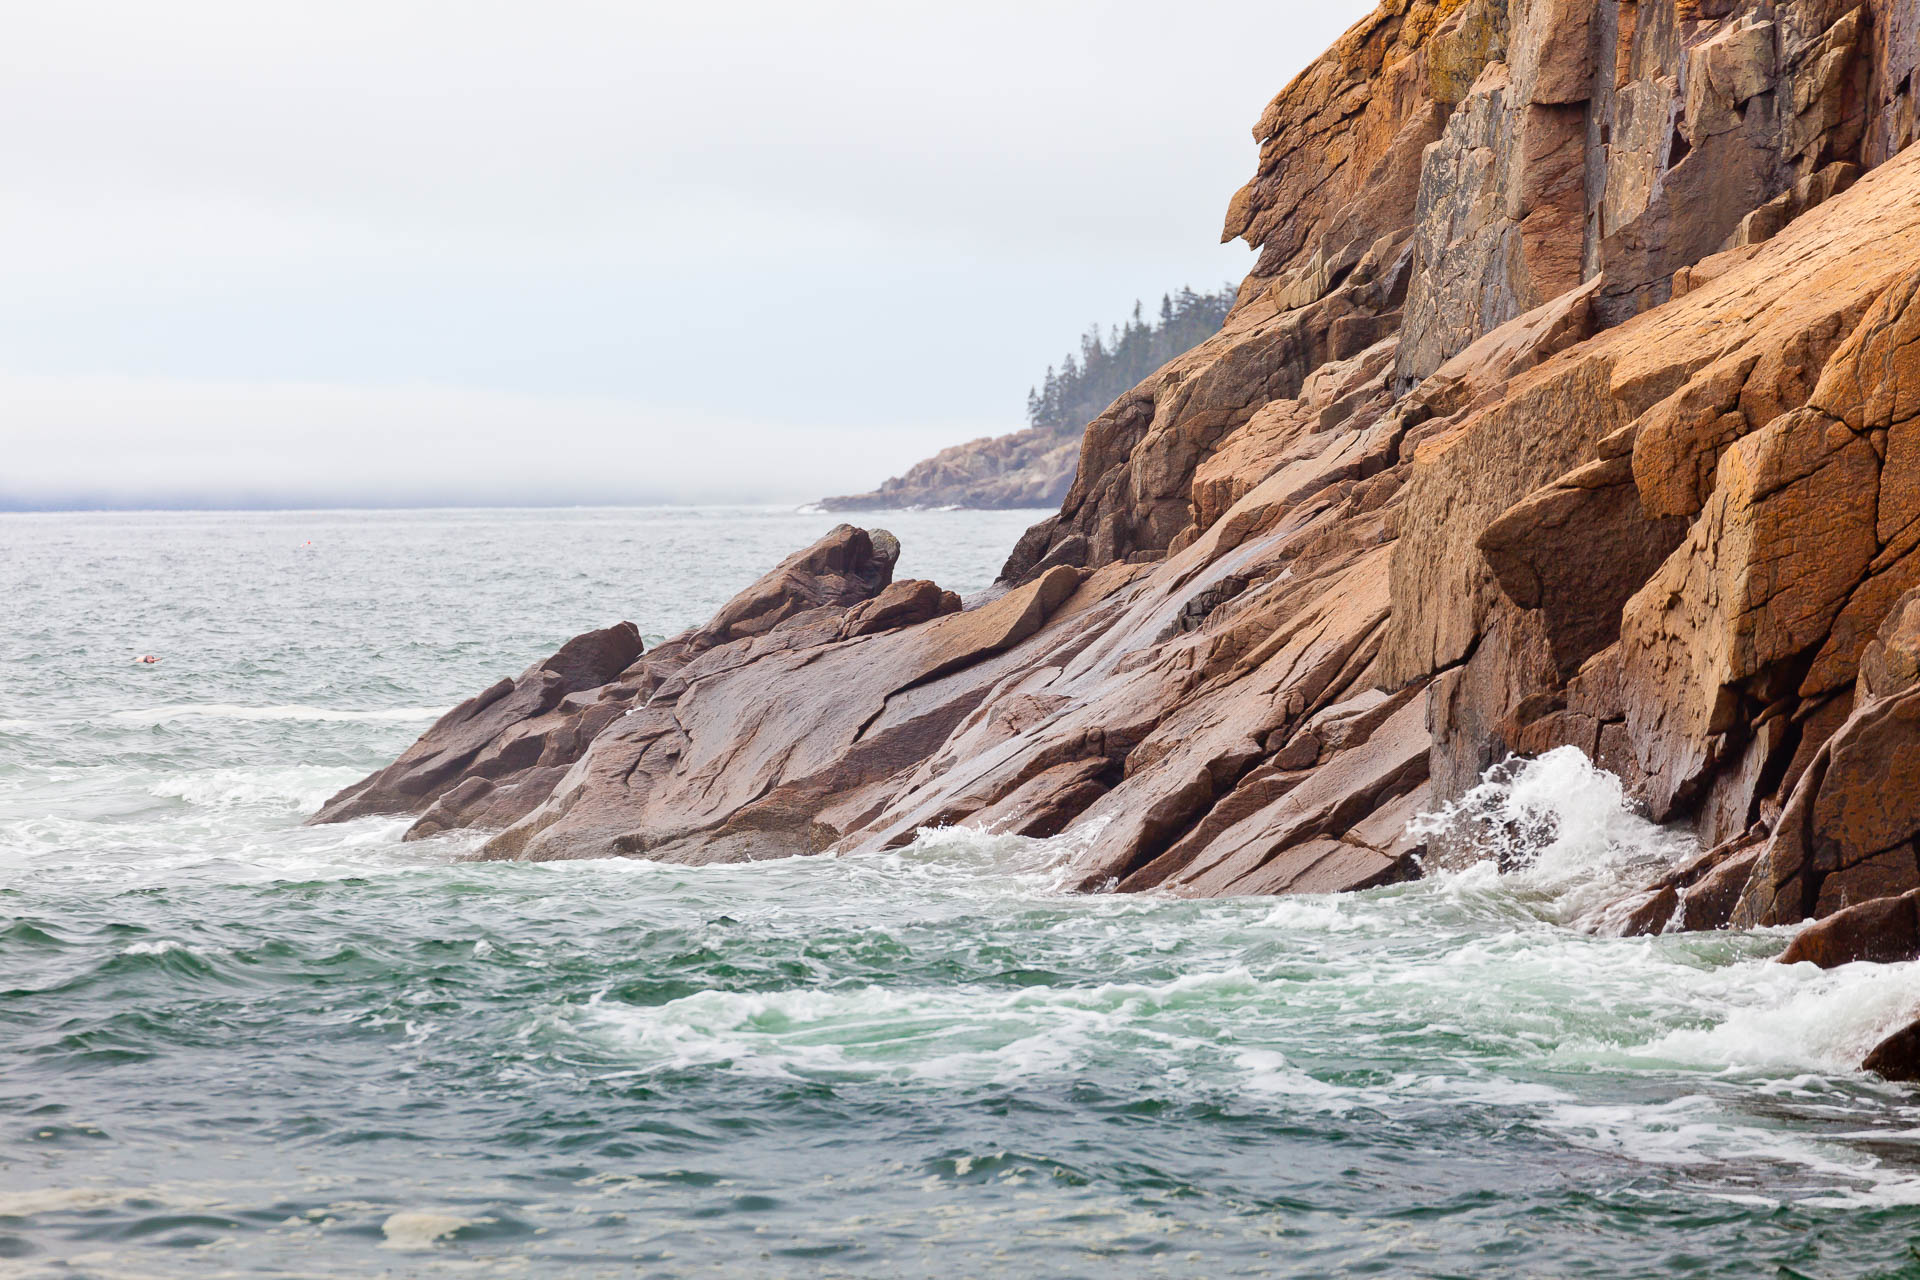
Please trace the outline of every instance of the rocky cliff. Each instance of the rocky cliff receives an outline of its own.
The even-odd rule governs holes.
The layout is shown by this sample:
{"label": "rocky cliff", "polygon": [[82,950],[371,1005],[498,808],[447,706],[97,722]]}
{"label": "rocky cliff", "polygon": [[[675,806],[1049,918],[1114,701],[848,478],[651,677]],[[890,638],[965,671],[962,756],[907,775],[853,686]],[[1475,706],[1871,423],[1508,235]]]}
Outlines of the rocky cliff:
{"label": "rocky cliff", "polygon": [[1076,836],[1083,885],[1205,894],[1331,891],[1416,874],[1408,817],[1461,794],[1496,760],[1573,744],[1626,780],[1656,820],[1691,826],[1711,851],[1639,904],[1638,928],[1794,921],[1920,888],[1920,725],[1911,590],[1920,583],[1920,180],[1910,80],[1920,52],[1920,0],[1386,0],[1276,98],[1257,123],[1258,172],[1230,203],[1225,230],[1262,251],[1223,330],[1122,397],[1089,427],[1062,507],[1015,546],[996,592],[966,608],[931,582],[892,582],[892,539],[845,526],[776,569],[705,626],[640,655],[631,627],[594,633],[452,712],[398,762],[329,802],[320,821],[379,811],[419,814],[414,832],[490,827],[485,857],[639,856],[692,862],[898,846],[930,824]]}
{"label": "rocky cliff", "polygon": [[845,512],[906,508],[951,507],[994,509],[1057,507],[1073,482],[1080,453],[1080,432],[1031,428],[1004,436],[983,438],[944,450],[868,493],[821,499],[820,506],[828,511]]}

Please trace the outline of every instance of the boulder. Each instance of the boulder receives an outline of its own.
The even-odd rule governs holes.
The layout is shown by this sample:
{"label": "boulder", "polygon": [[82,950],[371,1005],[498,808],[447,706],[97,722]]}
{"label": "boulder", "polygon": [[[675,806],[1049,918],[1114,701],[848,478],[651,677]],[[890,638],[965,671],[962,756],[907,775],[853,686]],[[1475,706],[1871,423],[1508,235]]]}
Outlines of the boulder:
{"label": "boulder", "polygon": [[927,580],[908,580],[889,584],[879,595],[849,609],[841,621],[838,634],[845,639],[918,624],[962,609],[958,595]]}
{"label": "boulder", "polygon": [[1903,893],[1920,886],[1920,858],[1914,843],[1920,835],[1920,688],[1861,707],[1824,746],[1797,784],[1735,913],[1736,924],[1773,925],[1822,917],[1869,900]]}
{"label": "boulder", "polygon": [[1888,1081],[1903,1082],[1920,1081],[1920,1020],[1887,1037],[1868,1054],[1862,1065],[1864,1070],[1877,1074]]}
{"label": "boulder", "polygon": [[842,524],[811,546],[796,553],[731,600],[696,634],[695,647],[704,648],[766,633],[784,621],[814,609],[844,607],[868,601],[889,585],[900,546],[891,534],[878,530],[872,533]]}
{"label": "boulder", "polygon": [[1726,928],[1762,850],[1766,831],[1758,827],[1711,849],[1655,881],[1644,892],[1643,900],[1631,906],[1622,919],[1620,932],[1629,937],[1675,931],[1706,931]]}
{"label": "boulder", "polygon": [[1920,739],[1920,683],[1916,683],[1920,591],[1909,591],[1896,601],[1860,658],[1859,703],[1798,773],[1776,829],[1741,900],[1735,919],[1748,924],[1791,923],[1841,912],[1851,906],[1920,889]]}
{"label": "boulder", "polygon": [[1877,899],[1849,907],[1811,925],[1798,934],[1779,958],[1781,964],[1811,963],[1825,970],[1856,962],[1897,963],[1920,958],[1920,892],[1909,892],[1900,896]]}

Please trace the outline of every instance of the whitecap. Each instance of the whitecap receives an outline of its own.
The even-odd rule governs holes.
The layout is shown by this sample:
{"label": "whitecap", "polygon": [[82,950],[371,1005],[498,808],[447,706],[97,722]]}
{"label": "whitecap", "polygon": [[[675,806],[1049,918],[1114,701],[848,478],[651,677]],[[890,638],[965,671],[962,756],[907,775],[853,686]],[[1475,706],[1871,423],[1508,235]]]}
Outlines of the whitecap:
{"label": "whitecap", "polygon": [[1283,929],[1292,933],[1323,933],[1378,932],[1395,928],[1398,922],[1368,909],[1367,905],[1349,896],[1321,895],[1300,895],[1275,899],[1258,926],[1267,929]]}
{"label": "whitecap", "polygon": [[[1801,1207],[1890,1207],[1920,1204],[1920,1176],[1884,1164],[1875,1156],[1848,1148],[1837,1134],[1823,1139],[1743,1121],[1712,1099],[1695,1093],[1658,1104],[1586,1105],[1571,1103],[1548,1109],[1541,1122],[1544,1128],[1574,1145],[1643,1164],[1696,1172],[1703,1182],[1687,1189],[1714,1199],[1745,1204],[1778,1204],[1788,1198]],[[1768,1181],[1780,1186],[1780,1194],[1771,1196],[1728,1187],[1721,1180],[1725,1169],[1750,1179],[1765,1170]]]}
{"label": "whitecap", "polygon": [[178,953],[204,959],[231,954],[225,948],[195,946],[172,939],[138,940],[123,948],[120,954],[128,956],[157,956]]}
{"label": "whitecap", "polygon": [[1347,1112],[1357,1105],[1363,1092],[1323,1081],[1292,1065],[1282,1053],[1273,1050],[1249,1049],[1235,1054],[1235,1065],[1245,1073],[1245,1087],[1252,1092],[1286,1097],[1292,1103],[1335,1114]]}
{"label": "whitecap", "polygon": [[150,795],[160,798],[179,799],[194,807],[223,808],[241,805],[272,805],[303,811],[316,809],[334,794],[360,777],[359,771],[349,768],[292,767],[275,769],[228,768],[172,775],[147,788]]}
{"label": "whitecap", "polygon": [[138,955],[162,955],[177,951],[185,952],[189,949],[183,944],[173,939],[139,940],[122,949],[122,954],[131,956]]}
{"label": "whitecap", "polygon": [[400,1250],[415,1250],[435,1247],[439,1242],[467,1227],[492,1222],[492,1218],[468,1218],[452,1214],[406,1211],[391,1214],[382,1225],[383,1241],[382,1248]]}

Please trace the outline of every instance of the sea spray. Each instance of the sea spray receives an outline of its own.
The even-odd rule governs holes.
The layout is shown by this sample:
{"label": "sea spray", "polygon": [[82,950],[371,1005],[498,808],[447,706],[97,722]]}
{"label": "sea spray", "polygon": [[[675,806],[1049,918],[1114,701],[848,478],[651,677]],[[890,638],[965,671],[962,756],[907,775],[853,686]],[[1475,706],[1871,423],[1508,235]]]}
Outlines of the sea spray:
{"label": "sea spray", "polygon": [[1691,835],[1657,826],[1633,809],[1618,778],[1593,764],[1581,751],[1569,745],[1531,759],[1511,758],[1489,769],[1482,782],[1442,809],[1415,817],[1408,829],[1429,841],[1436,868],[1506,875],[1514,887],[1545,900],[1555,920],[1572,925],[1596,925],[1600,913],[1698,849]]}

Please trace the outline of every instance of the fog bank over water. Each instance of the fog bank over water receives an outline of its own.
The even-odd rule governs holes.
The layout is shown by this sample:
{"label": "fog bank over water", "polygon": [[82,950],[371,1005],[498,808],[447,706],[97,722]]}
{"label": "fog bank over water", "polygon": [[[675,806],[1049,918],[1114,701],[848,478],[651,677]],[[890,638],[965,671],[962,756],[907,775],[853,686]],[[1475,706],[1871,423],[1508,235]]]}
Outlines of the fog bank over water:
{"label": "fog bank over water", "polygon": [[1020,427],[1025,392],[1092,322],[1122,321],[1136,300],[1240,277],[1250,255],[1216,243],[1223,208],[1256,162],[1248,130],[1267,100],[1369,4],[1271,5],[1252,0],[915,6],[860,2],[685,7],[581,0],[485,7],[432,3],[77,0],[13,14],[0,61],[0,289],[0,408],[9,432],[5,498],[42,504],[80,497],[225,501],[242,494],[454,501],[807,498],[870,487],[939,446]]}
{"label": "fog bank over water", "polygon": [[813,427],[726,418],[691,409],[664,410],[610,397],[539,395],[479,389],[211,382],[118,378],[64,379],[0,375],[0,405],[8,406],[7,469],[0,476],[0,510],[69,508],[390,506],[459,504],[521,506],[676,502],[806,502],[849,487],[848,476],[890,475],[946,445],[979,433],[964,423]]}

